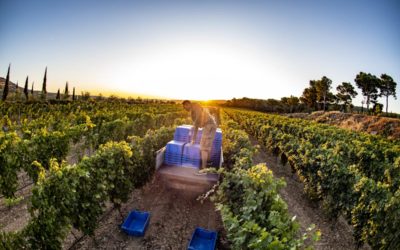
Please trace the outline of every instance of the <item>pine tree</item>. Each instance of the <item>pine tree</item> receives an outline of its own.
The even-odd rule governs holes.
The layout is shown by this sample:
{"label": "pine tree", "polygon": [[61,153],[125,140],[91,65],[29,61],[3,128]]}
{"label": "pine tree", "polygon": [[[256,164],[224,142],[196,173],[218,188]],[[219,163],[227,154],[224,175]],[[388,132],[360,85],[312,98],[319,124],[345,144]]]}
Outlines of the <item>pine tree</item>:
{"label": "pine tree", "polygon": [[361,89],[362,93],[362,94],[365,98],[365,102],[367,106],[367,112],[369,112],[369,105],[370,103],[375,101],[379,97],[378,93],[378,89],[380,85],[381,81],[381,80],[374,75],[373,75],[369,73],[360,72],[360,73],[356,75],[355,82],[357,87]]}
{"label": "pine tree", "polygon": [[10,66],[12,64],[9,64],[8,70],[5,83],[3,91],[2,101],[5,101],[7,97],[9,89],[9,82]]}
{"label": "pine tree", "polygon": [[342,107],[341,110],[342,112],[346,112],[346,107],[351,105],[352,99],[353,98],[358,95],[351,83],[347,82],[342,82],[342,84],[338,85],[336,89],[337,91],[336,97],[338,102],[342,103]]}
{"label": "pine tree", "polygon": [[27,101],[28,99],[28,76],[27,76],[24,88],[24,93]]}
{"label": "pine tree", "polygon": [[396,94],[396,87],[397,83],[395,82],[394,81],[392,77],[386,74],[382,74],[380,78],[381,79],[381,83],[379,86],[380,92],[382,96],[386,97],[386,114],[388,114],[388,100],[389,96],[393,96],[396,100],[397,99]]}

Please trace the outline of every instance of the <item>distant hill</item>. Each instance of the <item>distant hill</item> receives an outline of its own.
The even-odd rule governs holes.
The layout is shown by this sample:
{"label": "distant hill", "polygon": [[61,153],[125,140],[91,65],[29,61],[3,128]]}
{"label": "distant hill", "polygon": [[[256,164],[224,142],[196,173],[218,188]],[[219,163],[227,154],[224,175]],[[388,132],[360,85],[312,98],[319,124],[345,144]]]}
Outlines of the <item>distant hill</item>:
{"label": "distant hill", "polygon": [[[16,90],[16,84],[10,81],[9,84],[9,92],[15,92]],[[1,92],[3,91],[6,79],[2,77],[0,77],[0,86]],[[19,86],[18,89],[22,91],[23,91],[23,87]]]}
{"label": "distant hill", "polygon": [[[16,92],[16,83],[13,83],[11,80],[9,83],[9,94],[12,94]],[[0,77],[0,99],[2,95],[6,79],[2,77]],[[55,93],[48,92],[47,94],[47,98],[51,99],[55,98],[57,94]],[[23,86],[19,85],[18,88],[21,94],[23,94],[24,86],[25,83],[23,83]],[[34,96],[39,96],[39,95],[41,92],[41,90],[34,90]],[[31,85],[28,86],[29,94],[31,90]]]}
{"label": "distant hill", "polygon": [[390,139],[400,139],[400,119],[396,118],[390,118],[377,116],[373,116],[362,114],[342,113],[338,111],[322,112],[324,111],[317,111],[310,114],[304,113],[298,113],[286,114],[286,116],[294,118],[298,118],[315,121],[319,123],[323,123],[336,126],[347,129],[360,132],[364,132],[372,134],[378,134],[389,138]]}

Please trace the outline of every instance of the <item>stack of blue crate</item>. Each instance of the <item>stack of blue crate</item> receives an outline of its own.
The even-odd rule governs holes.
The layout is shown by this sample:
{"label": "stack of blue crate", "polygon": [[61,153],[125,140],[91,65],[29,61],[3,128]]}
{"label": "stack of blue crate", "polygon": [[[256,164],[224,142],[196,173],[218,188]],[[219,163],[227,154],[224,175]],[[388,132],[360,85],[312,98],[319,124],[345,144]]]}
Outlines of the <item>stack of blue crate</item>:
{"label": "stack of blue crate", "polygon": [[[174,135],[174,140],[169,142],[166,147],[164,159],[166,165],[181,166],[185,166],[198,168],[201,166],[201,162],[200,143],[202,135],[202,129],[199,129],[196,137],[195,144],[190,144],[193,136],[193,126],[189,125],[181,125],[176,128]],[[221,157],[222,135],[222,131],[218,128],[216,132],[212,147],[209,165],[217,167],[220,163]]]}
{"label": "stack of blue crate", "polygon": [[182,153],[185,143],[186,142],[182,142],[173,140],[169,142],[168,141],[166,148],[164,158],[164,162],[166,165],[175,166],[181,166],[182,164]]}
{"label": "stack of blue crate", "polygon": [[189,167],[199,168],[201,166],[201,162],[200,145],[198,144],[192,144],[188,143],[184,145],[184,147],[182,157],[182,166]]}
{"label": "stack of blue crate", "polygon": [[177,127],[174,134],[174,139],[175,141],[184,142],[190,142],[191,138],[192,125],[181,125]]}
{"label": "stack of blue crate", "polygon": [[221,129],[218,128],[215,135],[213,143],[210,157],[210,161],[212,166],[219,166],[221,158],[222,137],[222,133]]}

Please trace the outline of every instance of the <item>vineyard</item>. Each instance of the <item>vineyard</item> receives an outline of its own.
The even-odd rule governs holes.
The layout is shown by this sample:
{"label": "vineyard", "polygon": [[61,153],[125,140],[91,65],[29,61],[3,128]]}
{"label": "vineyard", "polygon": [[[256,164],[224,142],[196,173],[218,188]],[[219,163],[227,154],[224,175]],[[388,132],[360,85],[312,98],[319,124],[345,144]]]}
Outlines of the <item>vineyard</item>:
{"label": "vineyard", "polygon": [[382,137],[348,131],[330,126],[318,124],[304,120],[292,119],[274,115],[269,115],[245,111],[227,110],[227,114],[249,133],[257,138],[259,142],[280,158],[283,163],[287,162],[305,185],[305,191],[311,199],[321,201],[328,212],[334,218],[343,215],[354,228],[354,236],[359,245],[367,242],[373,249],[397,249],[400,245],[399,237],[400,219],[400,191],[399,187],[400,169],[400,145],[399,141],[388,140]]}
{"label": "vineyard", "polygon": [[[0,208],[3,214],[0,223],[0,249],[73,249],[102,248],[101,245],[91,246],[87,239],[91,237],[95,240],[99,234],[105,237],[118,238],[120,245],[109,248],[148,249],[184,249],[188,246],[184,236],[169,236],[168,223],[181,223],[180,234],[188,233],[192,223],[202,224],[201,217],[208,217],[208,224],[219,229],[218,249],[295,249],[312,248],[323,237],[317,225],[301,225],[294,214],[290,214],[287,202],[280,196],[286,181],[275,177],[273,171],[265,164],[254,164],[254,157],[261,147],[280,159],[282,167],[288,164],[304,186],[304,192],[312,203],[320,204],[332,222],[343,216],[352,227],[355,242],[360,246],[368,244],[372,249],[395,249],[400,247],[400,143],[383,137],[349,131],[323,124],[256,112],[228,109],[221,109],[220,126],[223,132],[223,146],[224,162],[222,168],[208,170],[219,173],[220,179],[218,185],[198,199],[188,198],[159,186],[155,169],[155,156],[157,151],[173,138],[175,127],[182,124],[190,124],[189,114],[180,105],[163,103],[130,104],[123,101],[78,101],[52,105],[41,103],[1,103],[2,127],[0,134]],[[128,210],[141,207],[157,211],[155,201],[165,201],[164,209],[177,205],[175,215],[158,214],[153,217],[154,225],[150,225],[148,235],[142,242],[129,243],[118,227]],[[20,225],[14,226],[2,224],[13,220],[5,217],[14,216],[20,203],[27,203],[27,219]],[[113,211],[117,211],[116,220],[109,228],[102,228],[102,221],[112,217]],[[255,138],[259,145],[255,145],[250,138]],[[194,213],[199,214],[196,219],[191,218]]]}

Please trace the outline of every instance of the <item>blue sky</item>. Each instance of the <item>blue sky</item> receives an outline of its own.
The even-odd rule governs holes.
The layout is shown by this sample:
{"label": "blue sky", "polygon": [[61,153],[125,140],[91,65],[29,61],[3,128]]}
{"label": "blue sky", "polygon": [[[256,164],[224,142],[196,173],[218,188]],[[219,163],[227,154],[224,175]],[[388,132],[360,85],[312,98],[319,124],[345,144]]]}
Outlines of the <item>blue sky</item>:
{"label": "blue sky", "polygon": [[[400,83],[400,31],[399,1],[232,1],[44,1],[0,0],[0,76],[5,76],[8,64],[12,64],[11,81],[23,83],[27,74],[39,89],[42,81],[44,69],[48,65],[48,84],[50,92],[62,88],[66,81],[79,90],[86,90],[92,93],[114,93],[135,96],[139,94],[184,99],[229,99],[234,97],[275,98],[292,95],[300,96],[310,80],[319,79],[324,75],[332,79],[334,92],[337,85],[344,81],[354,83],[355,74],[362,71],[378,75],[387,73]],[[400,100],[389,98],[389,110],[400,113]],[[361,104],[361,90],[353,102],[356,106]],[[396,95],[400,97],[399,86]]]}

